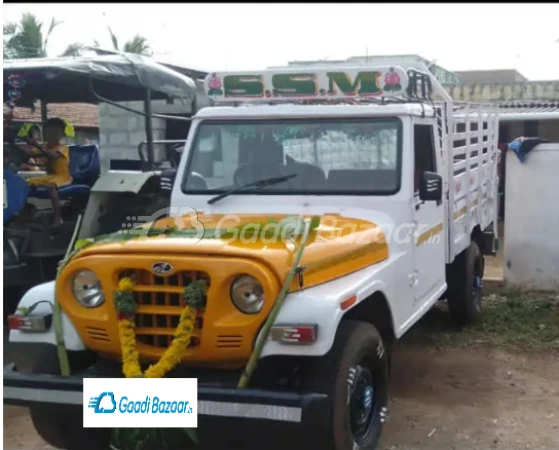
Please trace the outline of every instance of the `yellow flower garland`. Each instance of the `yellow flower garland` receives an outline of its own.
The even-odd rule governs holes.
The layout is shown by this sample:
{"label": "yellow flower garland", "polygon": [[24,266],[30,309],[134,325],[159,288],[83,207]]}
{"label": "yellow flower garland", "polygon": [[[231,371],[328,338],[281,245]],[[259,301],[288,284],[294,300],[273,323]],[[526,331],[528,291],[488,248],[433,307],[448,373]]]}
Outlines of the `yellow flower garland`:
{"label": "yellow flower garland", "polygon": [[170,346],[165,351],[158,363],[151,365],[143,374],[139,361],[139,353],[136,346],[135,323],[134,317],[135,303],[133,296],[134,282],[129,278],[123,278],[119,282],[115,296],[115,306],[119,315],[119,334],[122,354],[123,374],[128,378],[138,377],[155,378],[162,378],[180,362],[186,353],[193,336],[198,310],[187,305],[181,313],[179,324],[174,333],[174,338]]}

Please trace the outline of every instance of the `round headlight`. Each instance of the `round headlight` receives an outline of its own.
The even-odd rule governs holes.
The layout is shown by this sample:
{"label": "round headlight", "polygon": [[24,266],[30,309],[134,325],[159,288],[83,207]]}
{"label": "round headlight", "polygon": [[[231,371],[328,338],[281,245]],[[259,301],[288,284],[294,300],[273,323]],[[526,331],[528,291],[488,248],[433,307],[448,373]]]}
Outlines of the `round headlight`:
{"label": "round headlight", "polygon": [[256,314],[262,310],[264,303],[264,293],[262,285],[253,277],[248,275],[244,275],[237,278],[233,283],[231,287],[231,298],[235,306],[242,312],[246,314]]}
{"label": "round headlight", "polygon": [[72,284],[73,294],[77,301],[83,306],[89,308],[94,308],[100,306],[104,301],[104,296],[100,280],[93,271],[87,270],[82,270],[75,275]]}

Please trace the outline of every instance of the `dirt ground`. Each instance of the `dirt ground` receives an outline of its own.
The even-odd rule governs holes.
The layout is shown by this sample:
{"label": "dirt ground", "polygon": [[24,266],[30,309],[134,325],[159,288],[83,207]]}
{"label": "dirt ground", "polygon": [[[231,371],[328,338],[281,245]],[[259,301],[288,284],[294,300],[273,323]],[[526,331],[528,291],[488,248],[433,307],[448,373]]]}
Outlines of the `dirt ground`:
{"label": "dirt ground", "polygon": [[[389,415],[379,450],[477,450],[506,449],[559,450],[559,356],[555,354],[514,354],[495,349],[439,347],[427,338],[413,335],[395,348],[392,393]],[[35,434],[26,409],[4,406],[4,449],[46,450],[50,448]]]}

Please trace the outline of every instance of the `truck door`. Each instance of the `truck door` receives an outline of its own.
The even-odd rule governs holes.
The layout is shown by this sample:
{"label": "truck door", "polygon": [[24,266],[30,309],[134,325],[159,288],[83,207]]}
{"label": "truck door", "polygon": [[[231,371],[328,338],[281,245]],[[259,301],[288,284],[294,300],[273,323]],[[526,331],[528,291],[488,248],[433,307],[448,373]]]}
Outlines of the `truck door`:
{"label": "truck door", "polygon": [[414,126],[414,194],[413,203],[415,226],[414,246],[415,284],[414,307],[435,301],[433,297],[441,294],[440,290],[445,284],[445,227],[444,202],[428,201],[421,201],[419,197],[419,185],[422,173],[426,171],[442,173],[442,163],[438,141],[434,137],[434,125],[432,121],[426,120],[416,120]]}

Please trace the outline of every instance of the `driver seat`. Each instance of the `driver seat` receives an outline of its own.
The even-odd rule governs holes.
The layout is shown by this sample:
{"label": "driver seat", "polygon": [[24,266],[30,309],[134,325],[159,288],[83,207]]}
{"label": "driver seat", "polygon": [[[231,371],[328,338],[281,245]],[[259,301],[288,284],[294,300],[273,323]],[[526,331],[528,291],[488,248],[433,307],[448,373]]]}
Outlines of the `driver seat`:
{"label": "driver seat", "polygon": [[[99,151],[97,145],[73,145],[69,146],[69,168],[72,179],[72,183],[58,188],[58,195],[61,200],[67,200],[73,197],[84,196],[89,195],[91,188],[99,176],[100,172],[100,164]],[[41,199],[49,199],[49,194],[48,189],[44,187],[36,187],[30,191],[30,196]]]}

